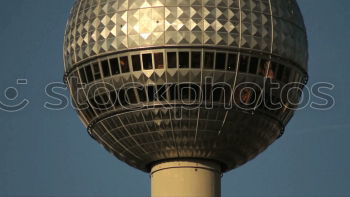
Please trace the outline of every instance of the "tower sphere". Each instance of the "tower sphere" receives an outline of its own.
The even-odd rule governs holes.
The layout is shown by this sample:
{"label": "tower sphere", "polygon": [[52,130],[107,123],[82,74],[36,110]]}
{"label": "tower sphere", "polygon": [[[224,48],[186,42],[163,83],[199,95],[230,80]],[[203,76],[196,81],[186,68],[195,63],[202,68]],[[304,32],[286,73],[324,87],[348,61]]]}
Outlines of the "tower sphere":
{"label": "tower sphere", "polygon": [[[294,113],[294,109],[300,98],[300,92],[294,92],[290,95],[281,87],[292,82],[301,83],[290,87],[303,87],[307,81],[307,69],[308,51],[306,31],[301,13],[295,0],[76,0],[66,27],[64,45],[65,77],[80,118],[87,127],[90,135],[118,158],[134,167],[147,172],[159,162],[183,159],[201,159],[220,163],[222,172],[233,169],[252,159],[263,151],[279,137]],[[265,81],[277,83],[281,86],[269,92],[271,84]],[[283,104],[276,108],[275,103]]]}

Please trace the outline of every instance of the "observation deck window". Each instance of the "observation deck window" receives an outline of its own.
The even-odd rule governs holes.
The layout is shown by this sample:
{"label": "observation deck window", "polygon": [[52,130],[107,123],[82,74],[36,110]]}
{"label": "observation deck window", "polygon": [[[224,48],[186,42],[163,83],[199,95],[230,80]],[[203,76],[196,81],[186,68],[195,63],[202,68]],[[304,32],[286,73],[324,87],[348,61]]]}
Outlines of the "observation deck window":
{"label": "observation deck window", "polygon": [[189,98],[190,88],[189,84],[180,84],[180,99],[183,100],[188,100]]}
{"label": "observation deck window", "polygon": [[101,96],[104,102],[103,101],[105,109],[107,110],[112,107],[113,100],[112,102],[111,98],[110,93],[106,93]]}
{"label": "observation deck window", "polygon": [[118,58],[114,58],[109,60],[111,69],[111,74],[113,75],[120,74],[119,63]]}
{"label": "observation deck window", "polygon": [[201,52],[192,52],[191,55],[191,67],[194,68],[200,68],[201,66]]}
{"label": "observation deck window", "polygon": [[143,54],[142,56],[143,62],[143,66],[144,70],[149,70],[153,69],[152,54],[148,53],[150,54]]}
{"label": "observation deck window", "polygon": [[87,83],[89,83],[93,81],[94,79],[94,78],[91,66],[89,65],[88,64],[85,68],[86,77],[87,79]]}
{"label": "observation deck window", "polygon": [[127,92],[129,104],[133,104],[137,103],[137,100],[136,95],[134,89],[135,88],[130,88],[126,90]]}
{"label": "observation deck window", "polygon": [[157,88],[158,97],[159,101],[163,101],[167,99],[166,90],[166,86],[162,85],[158,85]]}
{"label": "observation deck window", "polygon": [[118,94],[120,105],[125,106],[129,103],[126,96],[126,91],[124,89],[120,89],[118,93]]}
{"label": "observation deck window", "polygon": [[249,60],[249,56],[240,55],[242,56],[240,56],[239,67],[239,72],[246,73],[247,71]]}
{"label": "observation deck window", "polygon": [[137,90],[139,97],[140,102],[147,102],[147,100],[146,91],[144,87],[138,87]]}
{"label": "observation deck window", "polygon": [[249,68],[249,73],[254,74],[256,74],[258,69],[259,63],[259,58],[255,57],[251,57]]}
{"label": "observation deck window", "polygon": [[190,84],[190,99],[193,100],[199,100],[201,97],[200,87],[196,84]]}
{"label": "observation deck window", "polygon": [[96,63],[93,63],[94,77],[95,80],[97,80],[101,79],[101,75],[99,66],[98,62],[94,62]]}
{"label": "observation deck window", "polygon": [[267,76],[268,78],[275,79],[276,77],[276,73],[278,72],[276,72],[279,65],[279,64],[275,62],[271,62],[271,63]]}
{"label": "observation deck window", "polygon": [[110,95],[110,100],[112,105],[116,106],[118,102],[117,95],[116,91],[112,91],[108,94]]}
{"label": "observation deck window", "polygon": [[212,97],[212,85],[208,84],[204,84],[206,85],[203,85],[202,89],[203,93],[203,100],[210,101],[211,101]]}
{"label": "observation deck window", "polygon": [[237,55],[235,54],[229,54],[228,57],[227,70],[230,71],[235,71],[236,69],[237,59]]}
{"label": "observation deck window", "polygon": [[167,58],[168,68],[177,68],[177,56],[176,52],[168,52],[167,54]]}
{"label": "observation deck window", "polygon": [[155,69],[163,69],[164,67],[164,58],[163,53],[155,53],[154,56],[155,65]]}
{"label": "observation deck window", "polygon": [[111,75],[110,68],[108,60],[103,60],[102,62],[101,60],[101,65],[103,72],[103,76],[106,77],[112,76]]}
{"label": "observation deck window", "polygon": [[178,94],[179,96],[178,91],[178,86],[176,84],[172,84],[169,89],[170,93],[170,100],[178,100]]}
{"label": "observation deck window", "polygon": [[204,68],[207,69],[213,69],[214,63],[214,53],[212,52],[206,52],[205,55]]}
{"label": "observation deck window", "polygon": [[213,99],[214,102],[219,102],[221,98],[221,95],[223,91],[223,87],[219,85],[215,85],[211,91],[212,91]]}
{"label": "observation deck window", "polygon": [[94,119],[92,118],[96,116],[96,114],[93,109],[90,103],[88,102],[86,102],[87,107],[88,106],[87,108],[82,110],[84,115],[86,115],[88,120]]}
{"label": "observation deck window", "polygon": [[179,52],[179,68],[189,68],[189,52]]}
{"label": "observation deck window", "polygon": [[85,72],[85,68],[84,67],[79,69],[79,73],[81,81],[81,82],[86,84],[87,82],[87,80]]}
{"label": "observation deck window", "polygon": [[140,55],[133,55],[132,58],[133,71],[141,71],[141,60]]}
{"label": "observation deck window", "polygon": [[130,72],[129,63],[128,56],[123,56],[125,57],[120,57],[120,65],[122,73],[126,73]]}
{"label": "observation deck window", "polygon": [[120,105],[119,96],[119,92],[117,91],[113,91],[110,93],[111,99],[112,100],[115,107],[119,107]]}
{"label": "observation deck window", "polygon": [[225,70],[226,57],[226,53],[217,53],[216,56],[216,65],[215,63],[216,67],[215,68],[219,70]]}
{"label": "observation deck window", "polygon": [[258,70],[258,74],[263,77],[265,77],[267,73],[267,69],[269,68],[269,61],[265,59],[262,59]]}
{"label": "observation deck window", "polygon": [[155,101],[155,87],[151,85],[152,86],[149,86],[147,87],[148,99],[150,102],[153,101]]}

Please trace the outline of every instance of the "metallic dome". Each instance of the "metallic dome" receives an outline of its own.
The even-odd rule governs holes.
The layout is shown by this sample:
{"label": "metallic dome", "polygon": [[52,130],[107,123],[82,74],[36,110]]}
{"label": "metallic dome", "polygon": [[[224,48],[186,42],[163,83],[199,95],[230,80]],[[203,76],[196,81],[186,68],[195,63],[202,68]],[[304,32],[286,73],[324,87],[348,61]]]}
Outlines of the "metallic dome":
{"label": "metallic dome", "polygon": [[[293,104],[285,102],[281,109],[273,110],[265,106],[256,105],[248,110],[236,106],[230,109],[225,108],[226,101],[237,97],[233,92],[241,83],[250,82],[263,86],[266,79],[270,79],[282,85],[292,82],[306,83],[308,54],[307,37],[302,15],[295,0],[76,0],[67,24],[64,43],[65,78],[80,117],[89,130],[90,135],[116,156],[130,165],[144,171],[149,171],[151,166],[159,161],[186,158],[213,160],[222,164],[223,171],[228,171],[252,159],[277,139],[293,115]],[[268,98],[280,102],[285,96],[279,88]],[[266,96],[263,91],[254,89],[258,101]],[[204,106],[200,101],[208,99],[214,103],[211,107]],[[295,102],[299,100],[300,93],[293,96]],[[203,92],[213,92],[207,98]],[[230,84],[234,89],[227,88],[225,84]],[[187,102],[179,102],[180,98]],[[87,85],[79,87],[80,83]]]}

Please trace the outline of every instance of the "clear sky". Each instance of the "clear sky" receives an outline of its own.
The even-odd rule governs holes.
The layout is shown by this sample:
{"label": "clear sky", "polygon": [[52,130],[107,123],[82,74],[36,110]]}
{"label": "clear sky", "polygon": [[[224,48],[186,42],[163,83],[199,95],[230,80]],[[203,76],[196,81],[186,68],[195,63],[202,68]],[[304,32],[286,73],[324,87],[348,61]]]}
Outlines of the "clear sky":
{"label": "clear sky", "polygon": [[[85,129],[71,107],[60,111],[51,111],[42,107],[46,101],[56,102],[45,95],[45,86],[51,82],[61,82],[63,74],[62,49],[65,24],[73,0],[11,0],[2,2],[0,8],[0,69],[0,101],[9,105],[16,104],[27,98],[30,103],[25,109],[15,113],[0,111],[0,197],[36,196],[85,197],[93,196],[136,197],[149,196],[149,178],[147,174],[138,171],[117,160],[88,136]],[[308,107],[298,112],[287,128],[286,134],[265,152],[244,166],[224,175],[223,182],[223,197],[350,197],[350,130],[349,99],[350,69],[350,0],[299,0],[299,4],[303,12],[309,36],[310,54],[309,68],[310,74],[310,85],[322,81],[334,84],[336,88],[327,92],[335,97],[336,104],[331,110],[323,111],[315,110]],[[18,98],[10,102],[2,92],[10,86],[18,89]],[[17,79],[28,79],[28,85],[16,85]],[[10,91],[7,96],[14,98],[16,92]],[[316,98],[311,99],[315,102],[322,102]]]}

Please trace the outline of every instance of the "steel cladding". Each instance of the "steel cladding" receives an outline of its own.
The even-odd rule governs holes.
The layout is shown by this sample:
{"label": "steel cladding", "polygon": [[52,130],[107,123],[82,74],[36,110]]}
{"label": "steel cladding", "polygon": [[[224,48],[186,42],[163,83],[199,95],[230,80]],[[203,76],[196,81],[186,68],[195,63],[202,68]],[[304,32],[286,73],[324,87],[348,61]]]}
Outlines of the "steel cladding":
{"label": "steel cladding", "polygon": [[[223,171],[228,171],[248,161],[264,150],[280,136],[281,132],[293,115],[293,104],[286,102],[278,109],[272,109],[269,102],[258,106],[258,101],[266,99],[280,101],[286,97],[282,88],[277,89],[269,96],[255,86],[251,88],[256,94],[253,99],[252,92],[243,89],[241,83],[250,82],[266,88],[266,78],[283,85],[293,82],[306,83],[308,52],[306,32],[302,16],[295,0],[76,0],[67,24],[64,44],[65,76],[80,117],[89,130],[90,135],[121,160],[141,170],[148,171],[152,165],[160,161],[182,158],[190,158],[212,160],[221,163]],[[229,108],[224,105],[230,101],[249,102],[250,107],[240,105]],[[300,94],[294,94],[294,101],[298,101]],[[237,96],[233,89],[244,91]],[[209,107],[202,101],[209,101],[213,104]],[[88,84],[79,88],[79,83]],[[209,91],[213,93],[206,96]]]}

